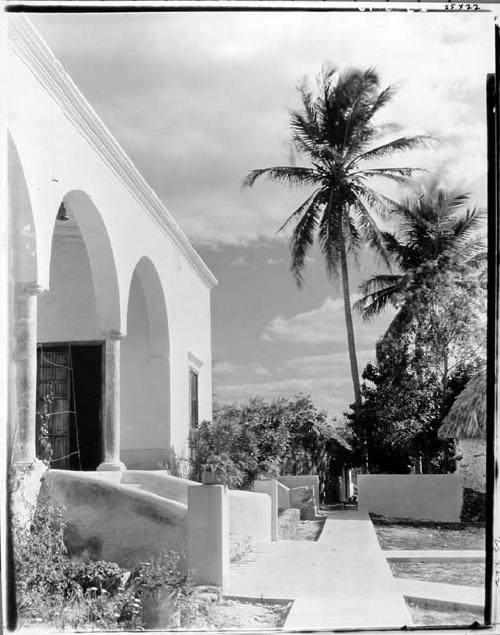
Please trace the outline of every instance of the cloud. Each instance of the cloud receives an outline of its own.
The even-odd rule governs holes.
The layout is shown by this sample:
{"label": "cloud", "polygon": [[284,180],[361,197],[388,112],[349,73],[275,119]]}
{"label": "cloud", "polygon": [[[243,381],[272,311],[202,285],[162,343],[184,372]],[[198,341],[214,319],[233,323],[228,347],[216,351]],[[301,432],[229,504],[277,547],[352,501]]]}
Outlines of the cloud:
{"label": "cloud", "polygon": [[266,368],[262,366],[254,364],[253,363],[250,367],[250,368],[252,372],[259,376],[270,376],[271,372]]}
{"label": "cloud", "polygon": [[83,15],[49,14],[32,17],[77,84],[191,239],[200,244],[241,244],[272,235],[307,193],[264,182],[241,192],[241,182],[249,170],[289,162],[288,109],[299,105],[295,85],[304,75],[314,79],[323,63],[333,60],[339,68],[376,66],[383,85],[399,82],[400,88],[392,103],[381,111],[380,123],[391,120],[400,126],[403,133],[432,133],[450,140],[435,150],[422,150],[394,157],[391,164],[437,168],[447,166],[442,175],[447,184],[472,189],[474,202],[484,205],[486,196],[486,143],[484,105],[484,76],[494,68],[492,17],[484,14],[450,16],[433,13],[326,13],[166,12],[157,14]]}
{"label": "cloud", "polygon": [[[347,352],[299,356],[288,359],[281,363],[273,373],[264,368],[266,376],[282,376],[267,382],[255,382],[219,383],[216,378],[214,385],[214,398],[219,404],[240,403],[257,396],[269,400],[281,397],[292,397],[300,393],[310,395],[316,406],[327,411],[330,416],[340,418],[353,400],[353,389]],[[374,361],[375,353],[372,348],[358,351],[358,360],[361,371],[368,361]],[[257,368],[253,371],[258,375]]]}
{"label": "cloud", "polygon": [[243,373],[251,373],[258,376],[268,376],[271,374],[269,370],[261,365],[254,363],[243,365],[237,364],[227,361],[214,360],[212,367],[213,374],[216,379],[225,377],[241,375]]}
{"label": "cloud", "polygon": [[[307,377],[312,378],[325,376],[330,377],[337,375],[349,375],[349,361],[345,351],[338,353],[332,353],[316,355],[305,355],[285,360],[279,368],[280,372],[297,374],[300,377]],[[373,361],[375,356],[375,349],[362,350],[357,352],[358,364],[365,365],[369,360]]]}
{"label": "cloud", "polygon": [[333,342],[343,338],[343,334],[335,333],[332,327],[332,321],[339,317],[343,308],[343,300],[339,298],[334,300],[329,296],[320,307],[307,312],[299,313],[289,318],[280,315],[273,319],[265,328],[262,334],[262,340],[270,342],[280,340],[302,343],[324,344]]}
{"label": "cloud", "polygon": [[229,264],[230,267],[250,267],[255,269],[259,267],[266,266],[272,266],[282,264],[286,262],[284,258],[275,258],[271,257],[264,259],[261,258],[254,260],[247,259],[243,254],[238,254]]}
{"label": "cloud", "polygon": [[[347,347],[343,299],[327,297],[320,307],[288,317],[280,315],[267,324],[262,333],[261,337],[265,342],[284,341],[299,344],[335,344],[343,348]],[[370,322],[364,322],[360,316],[353,312],[353,321],[357,346],[363,348],[374,346],[377,337],[385,331],[395,312],[388,308],[385,312]],[[352,294],[350,298],[352,305],[360,296]]]}
{"label": "cloud", "polygon": [[220,404],[240,403],[254,397],[259,397],[269,400],[281,397],[293,397],[299,394],[310,394],[317,408],[326,410],[330,416],[342,417],[342,411],[347,409],[349,404],[352,400],[352,385],[349,377],[324,377],[322,378],[291,378],[263,383],[250,383],[230,385],[222,385],[215,388],[214,395],[215,401]]}
{"label": "cloud", "polygon": [[240,367],[236,364],[226,361],[216,361],[215,359],[212,365],[212,370],[213,374],[220,377],[230,375],[235,373],[239,371]]}

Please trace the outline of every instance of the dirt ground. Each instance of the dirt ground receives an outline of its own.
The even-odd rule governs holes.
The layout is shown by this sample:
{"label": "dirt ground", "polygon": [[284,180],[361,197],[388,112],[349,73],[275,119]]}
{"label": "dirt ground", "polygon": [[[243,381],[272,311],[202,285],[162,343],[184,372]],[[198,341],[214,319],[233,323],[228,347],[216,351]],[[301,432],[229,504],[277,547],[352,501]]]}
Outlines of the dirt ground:
{"label": "dirt ground", "polygon": [[436,610],[420,607],[414,603],[408,603],[408,607],[415,626],[453,626],[457,625],[464,626],[471,626],[475,621],[478,625],[482,623],[482,616],[479,612],[465,611],[466,610],[456,611]]}
{"label": "dirt ground", "polygon": [[215,603],[205,612],[201,614],[191,628],[207,630],[245,629],[252,630],[270,629],[279,628],[283,625],[292,603],[283,603],[277,604],[257,601],[253,602],[234,599],[223,599]]}
{"label": "dirt ground", "polygon": [[280,532],[280,540],[309,540],[314,541],[318,539],[326,520],[310,520],[300,521],[294,529],[283,528]]}

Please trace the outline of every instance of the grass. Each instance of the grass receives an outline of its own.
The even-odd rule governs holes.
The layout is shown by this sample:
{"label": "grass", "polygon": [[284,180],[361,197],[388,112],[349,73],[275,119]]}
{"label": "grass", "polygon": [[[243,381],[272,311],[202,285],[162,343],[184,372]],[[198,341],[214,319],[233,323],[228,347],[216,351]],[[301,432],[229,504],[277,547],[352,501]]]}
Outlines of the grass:
{"label": "grass", "polygon": [[[382,550],[479,550],[485,548],[485,527],[478,524],[416,522],[392,519],[386,519],[372,515],[372,520]],[[485,572],[484,562],[413,563],[395,562],[388,563],[395,578],[407,578],[432,582],[479,587],[484,586]],[[481,611],[440,609],[420,605],[414,602],[407,602],[413,622],[416,626],[438,626],[471,625],[475,622],[481,624],[483,619]]]}
{"label": "grass", "polygon": [[485,578],[485,566],[484,562],[471,562],[463,563],[459,562],[437,563],[420,563],[390,562],[389,564],[394,577],[399,578],[408,578],[439,583],[446,583],[465,586],[483,587]]}
{"label": "grass", "polygon": [[385,519],[372,515],[372,519],[380,546],[384,550],[398,549],[415,550],[436,550],[445,549],[456,550],[465,549],[472,550],[485,548],[485,527],[479,524],[410,522]]}

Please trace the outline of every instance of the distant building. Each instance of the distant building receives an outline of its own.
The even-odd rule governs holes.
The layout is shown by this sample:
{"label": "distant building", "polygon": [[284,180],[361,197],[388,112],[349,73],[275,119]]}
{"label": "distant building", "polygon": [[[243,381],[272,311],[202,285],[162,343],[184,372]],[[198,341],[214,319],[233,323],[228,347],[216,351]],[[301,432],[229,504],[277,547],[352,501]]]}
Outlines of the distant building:
{"label": "distant building", "polygon": [[456,473],[461,476],[464,490],[464,506],[462,512],[463,520],[478,520],[484,517],[484,509],[486,486],[486,372],[482,371],[473,377],[457,397],[439,430],[439,437],[443,439],[450,438],[455,439]]}

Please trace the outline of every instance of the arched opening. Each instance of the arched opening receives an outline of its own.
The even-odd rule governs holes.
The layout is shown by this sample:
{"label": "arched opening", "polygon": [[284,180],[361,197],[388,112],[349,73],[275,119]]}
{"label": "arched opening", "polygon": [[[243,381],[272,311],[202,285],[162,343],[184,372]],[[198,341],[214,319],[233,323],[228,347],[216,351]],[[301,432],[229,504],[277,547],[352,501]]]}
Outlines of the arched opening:
{"label": "arched opening", "polygon": [[127,337],[121,341],[121,459],[129,469],[162,469],[169,462],[171,441],[169,337],[167,313],[163,290],[157,271],[151,261],[144,256],[136,266],[131,280],[128,304],[127,323]]}
{"label": "arched opening", "polygon": [[37,264],[35,227],[30,197],[22,165],[14,142],[9,133],[8,138],[8,203],[9,211],[11,268],[12,278],[15,282],[24,282],[33,283],[37,281]]}
{"label": "arched opening", "polygon": [[93,470],[103,461],[104,363],[104,341],[103,328],[120,329],[118,284],[109,238],[100,214],[88,196],[82,192],[71,192],[64,197],[56,215],[51,248],[49,290],[38,296],[37,342],[37,455],[41,458],[50,459],[52,467],[62,469]]}

